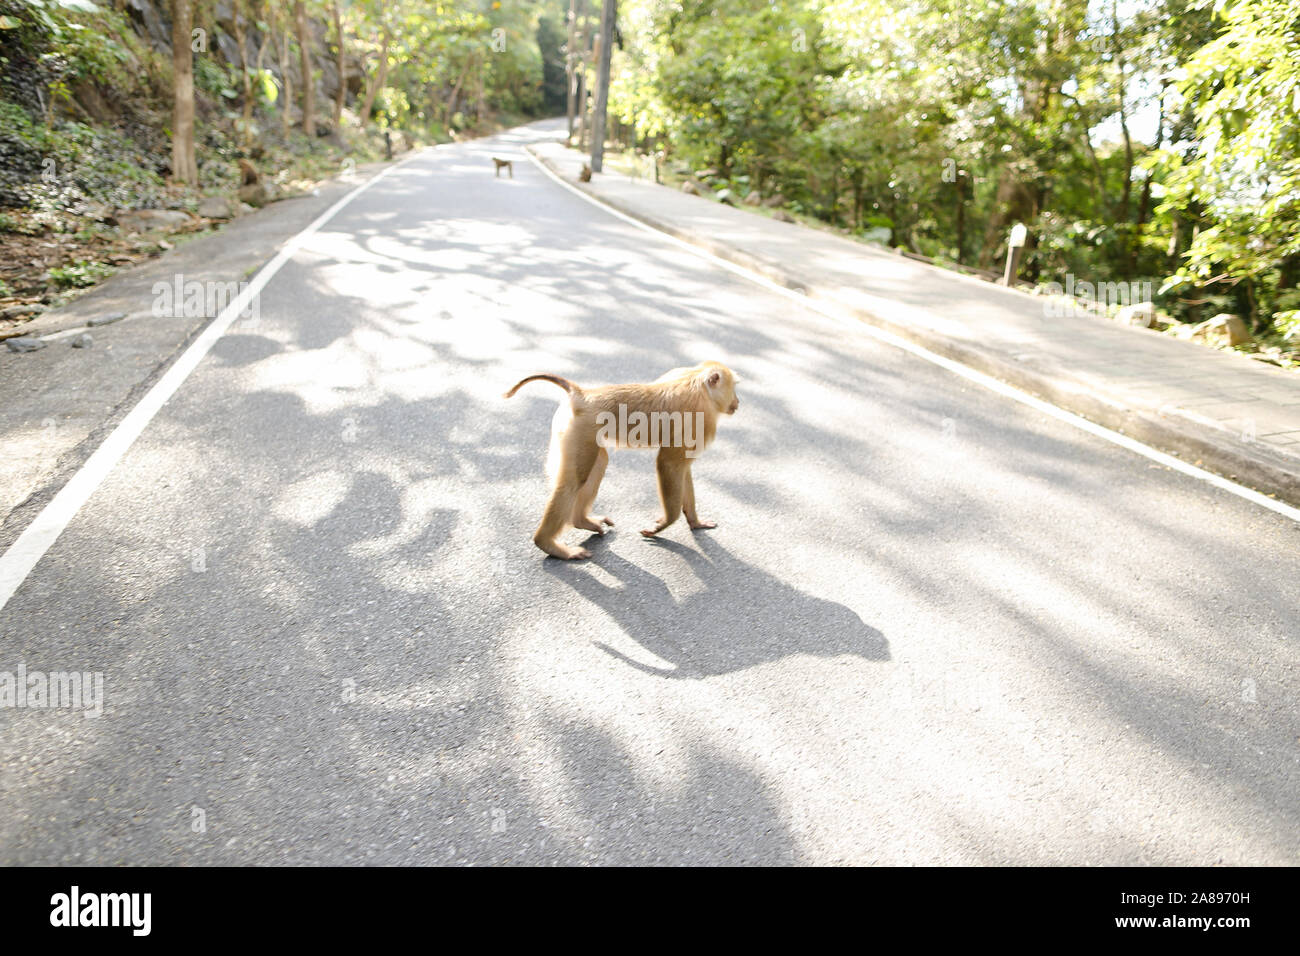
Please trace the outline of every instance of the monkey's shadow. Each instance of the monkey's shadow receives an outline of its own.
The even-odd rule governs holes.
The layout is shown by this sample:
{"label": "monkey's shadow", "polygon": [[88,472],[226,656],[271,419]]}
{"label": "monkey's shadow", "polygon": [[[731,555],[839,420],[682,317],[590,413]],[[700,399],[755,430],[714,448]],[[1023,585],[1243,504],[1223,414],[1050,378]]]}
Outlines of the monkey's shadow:
{"label": "monkey's shadow", "polygon": [[[889,644],[881,632],[867,625],[856,612],[841,604],[808,595],[760,569],[738,560],[704,532],[693,535],[699,551],[660,537],[647,545],[682,555],[704,587],[681,601],[674,597],[663,580],[606,549],[597,549],[587,563],[546,560],[541,567],[610,615],[633,641],[674,667],[664,669],[642,663],[599,641],[601,649],[643,672],[666,677],[692,679],[725,674],[799,654],[827,657],[854,655],[872,661],[889,661]],[[618,585],[606,584],[582,568],[592,562],[618,580]]]}

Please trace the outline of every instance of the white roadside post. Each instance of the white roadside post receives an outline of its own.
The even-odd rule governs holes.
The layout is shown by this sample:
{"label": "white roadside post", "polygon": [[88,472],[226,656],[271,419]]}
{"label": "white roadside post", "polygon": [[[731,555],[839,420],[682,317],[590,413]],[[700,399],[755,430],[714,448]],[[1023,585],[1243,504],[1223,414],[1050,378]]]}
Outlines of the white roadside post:
{"label": "white roadside post", "polygon": [[1012,285],[1018,266],[1020,256],[1027,239],[1027,229],[1022,223],[1017,223],[1012,227],[1008,243],[1008,252],[1002,284],[1009,287]]}

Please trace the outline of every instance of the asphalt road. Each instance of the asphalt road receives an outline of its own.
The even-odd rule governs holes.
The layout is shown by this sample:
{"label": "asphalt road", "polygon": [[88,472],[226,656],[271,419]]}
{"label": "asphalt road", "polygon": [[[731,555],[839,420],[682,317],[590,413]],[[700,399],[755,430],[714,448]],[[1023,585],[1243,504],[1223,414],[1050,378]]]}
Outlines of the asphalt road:
{"label": "asphalt road", "polygon": [[[0,710],[0,863],[476,863],[1294,864],[1300,861],[1300,529],[1291,521],[1084,434],[817,315],[618,220],[562,189],[520,157],[512,179],[494,179],[488,156],[512,151],[554,124],[425,153],[378,182],[319,232],[262,293],[259,322],[238,324],[199,365],[0,613],[0,669],[103,671],[104,715],[32,709]],[[546,495],[542,465],[557,392],[540,384],[505,402],[500,392],[525,374],[548,371],[591,383],[642,380],[710,357],[741,374],[741,408],[694,470],[700,513],[720,526],[693,534],[681,521],[653,543],[635,531],[657,511],[650,454],[616,453],[597,506],[619,523],[586,563],[546,560],[530,541]]]}

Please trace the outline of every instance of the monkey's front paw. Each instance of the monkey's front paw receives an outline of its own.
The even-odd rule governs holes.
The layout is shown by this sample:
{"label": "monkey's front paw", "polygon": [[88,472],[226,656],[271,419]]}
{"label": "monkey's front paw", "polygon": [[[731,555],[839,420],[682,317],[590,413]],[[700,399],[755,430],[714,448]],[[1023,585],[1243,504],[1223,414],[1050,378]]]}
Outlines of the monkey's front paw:
{"label": "monkey's front paw", "polygon": [[556,555],[562,557],[566,560],[573,560],[590,558],[592,553],[588,550],[583,548],[577,548],[573,549],[568,549],[566,554],[562,555]]}
{"label": "monkey's front paw", "polygon": [[717,527],[717,522],[710,520],[697,520],[697,521],[689,523],[692,530],[699,530],[712,529]]}

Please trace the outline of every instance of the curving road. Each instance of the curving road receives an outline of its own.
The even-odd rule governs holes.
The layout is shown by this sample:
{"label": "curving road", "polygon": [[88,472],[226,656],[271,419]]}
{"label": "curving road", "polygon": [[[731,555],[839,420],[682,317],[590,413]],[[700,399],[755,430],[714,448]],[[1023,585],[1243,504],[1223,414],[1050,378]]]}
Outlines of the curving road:
{"label": "curving road", "polygon": [[[1294,523],[1052,420],[798,306],[583,202],[522,159],[522,144],[555,135],[553,122],[422,154],[373,185],[307,242],[260,296],[260,321],[238,323],[196,368],[0,613],[0,669],[103,671],[106,703],[102,717],[39,709],[0,710],[0,863],[474,863],[1295,864],[1300,861],[1300,531]],[[720,527],[692,534],[681,521],[653,543],[635,532],[656,509],[651,455],[616,453],[597,506],[619,523],[586,563],[546,560],[529,540],[546,495],[542,465],[557,393],[540,387],[503,402],[501,390],[528,373],[550,371],[588,383],[641,380],[708,357],[725,361],[742,375],[741,408],[694,470],[701,514]],[[517,153],[513,179],[494,179],[488,156]]]}

